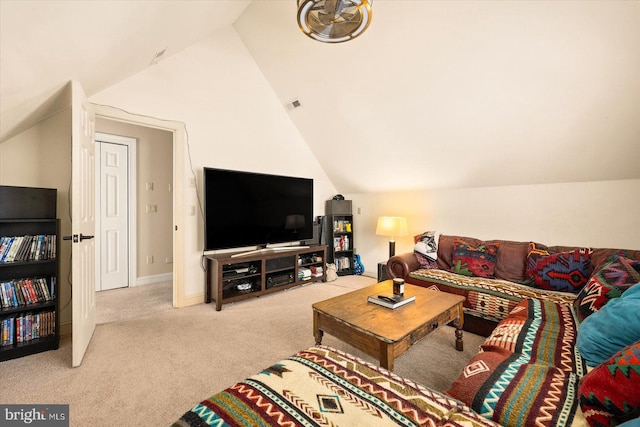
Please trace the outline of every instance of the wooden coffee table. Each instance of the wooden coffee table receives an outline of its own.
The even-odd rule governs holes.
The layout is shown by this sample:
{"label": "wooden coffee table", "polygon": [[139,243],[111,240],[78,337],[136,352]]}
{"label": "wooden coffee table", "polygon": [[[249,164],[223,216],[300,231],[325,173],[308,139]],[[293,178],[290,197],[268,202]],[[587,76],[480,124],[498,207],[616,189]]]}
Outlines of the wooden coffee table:
{"label": "wooden coffee table", "polygon": [[393,370],[394,360],[425,336],[442,326],[452,322],[455,327],[455,348],[459,351],[463,350],[462,326],[464,321],[463,312],[464,297],[409,284],[405,284],[405,296],[416,296],[415,301],[394,309],[390,309],[366,301],[369,295],[391,294],[392,281],[388,280],[358,290],[313,304],[313,317],[315,342],[319,345],[325,332],[378,359],[383,368]]}

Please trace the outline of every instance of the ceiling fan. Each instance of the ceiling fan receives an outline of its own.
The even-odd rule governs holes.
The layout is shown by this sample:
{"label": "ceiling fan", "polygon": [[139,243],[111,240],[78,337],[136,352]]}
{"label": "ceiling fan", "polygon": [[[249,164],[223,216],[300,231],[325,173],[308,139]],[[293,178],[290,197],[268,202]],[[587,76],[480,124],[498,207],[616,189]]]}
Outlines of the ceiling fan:
{"label": "ceiling fan", "polygon": [[371,6],[373,0],[297,0],[298,6],[297,18],[300,29],[308,36],[318,41],[330,43],[338,43],[351,40],[364,32],[370,24],[372,16]]}

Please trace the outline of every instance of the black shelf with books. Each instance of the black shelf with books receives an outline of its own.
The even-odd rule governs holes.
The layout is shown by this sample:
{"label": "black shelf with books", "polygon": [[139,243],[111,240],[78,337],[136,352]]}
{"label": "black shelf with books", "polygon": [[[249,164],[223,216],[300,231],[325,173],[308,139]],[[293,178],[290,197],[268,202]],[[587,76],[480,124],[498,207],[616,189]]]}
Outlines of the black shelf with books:
{"label": "black shelf with books", "polygon": [[59,348],[59,261],[58,263],[60,222],[56,217],[56,189],[4,186],[0,186],[0,362],[44,351]]}
{"label": "black shelf with books", "polygon": [[339,276],[354,274],[355,260],[354,224],[352,212],[352,201],[348,200],[327,200],[325,207],[326,214],[325,219],[326,240],[328,247],[328,262],[336,265],[336,271]]}

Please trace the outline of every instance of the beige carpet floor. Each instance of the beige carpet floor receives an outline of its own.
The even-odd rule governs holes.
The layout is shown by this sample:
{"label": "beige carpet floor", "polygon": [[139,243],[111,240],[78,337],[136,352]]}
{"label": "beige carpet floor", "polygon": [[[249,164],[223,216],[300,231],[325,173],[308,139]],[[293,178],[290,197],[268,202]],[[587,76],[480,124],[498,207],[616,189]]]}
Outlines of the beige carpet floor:
{"label": "beige carpet floor", "polygon": [[[344,276],[333,282],[312,284],[282,292],[223,306],[222,311],[216,312],[213,305],[202,304],[182,309],[171,309],[171,286],[135,288],[103,292],[98,295],[98,324],[82,365],[71,369],[71,342],[69,336],[63,338],[60,349],[0,363],[0,403],[64,403],[70,405],[70,426],[166,426],[199,401],[302,349],[313,345],[311,304],[375,282],[372,278],[360,276]],[[395,373],[436,389],[445,390],[457,376],[466,363],[478,350],[483,338],[465,332],[465,352],[454,351],[454,328],[444,327],[424,339],[396,360]],[[323,343],[360,356],[372,362],[376,360],[326,334]],[[155,300],[145,311],[141,307],[151,299]]]}

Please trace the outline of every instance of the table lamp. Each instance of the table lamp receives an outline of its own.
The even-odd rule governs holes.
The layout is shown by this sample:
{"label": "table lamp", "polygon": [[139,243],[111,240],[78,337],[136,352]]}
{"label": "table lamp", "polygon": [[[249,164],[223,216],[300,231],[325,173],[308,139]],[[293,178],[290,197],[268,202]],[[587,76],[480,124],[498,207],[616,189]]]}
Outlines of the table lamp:
{"label": "table lamp", "polygon": [[400,217],[383,216],[378,218],[376,231],[376,235],[389,236],[391,237],[389,241],[389,259],[395,255],[395,242],[394,238],[408,235],[408,230],[406,218]]}

